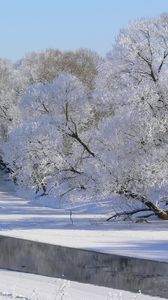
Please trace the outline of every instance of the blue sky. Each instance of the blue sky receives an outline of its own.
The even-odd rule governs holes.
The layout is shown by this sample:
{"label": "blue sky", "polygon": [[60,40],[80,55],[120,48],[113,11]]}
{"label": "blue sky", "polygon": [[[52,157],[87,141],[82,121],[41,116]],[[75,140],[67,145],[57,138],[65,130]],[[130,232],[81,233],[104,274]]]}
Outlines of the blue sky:
{"label": "blue sky", "polygon": [[0,57],[16,60],[20,58],[26,53],[32,51],[40,51],[49,48],[58,48],[62,50],[74,50],[81,47],[90,48],[97,51],[99,54],[104,55],[110,50],[120,29],[126,26],[129,21],[143,17],[154,17],[164,12],[168,12],[168,0],[80,0],[0,0],[0,39],[1,43],[0,52]]}

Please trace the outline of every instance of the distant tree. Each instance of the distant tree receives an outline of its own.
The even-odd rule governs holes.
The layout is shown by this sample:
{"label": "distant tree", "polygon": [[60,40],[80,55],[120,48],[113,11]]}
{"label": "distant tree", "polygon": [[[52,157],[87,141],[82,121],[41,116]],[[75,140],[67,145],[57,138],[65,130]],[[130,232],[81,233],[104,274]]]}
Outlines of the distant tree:
{"label": "distant tree", "polygon": [[97,67],[101,60],[103,59],[98,56],[98,54],[90,50],[86,49],[80,49],[75,52],[71,51],[67,52],[62,52],[57,49],[49,49],[45,51],[40,53],[31,53],[26,55],[21,61],[21,68],[29,74],[30,83],[45,83],[49,82],[60,75],[62,73],[68,73],[73,75],[77,77],[84,85],[88,90],[92,89],[94,84],[94,80],[97,74]]}
{"label": "distant tree", "polygon": [[0,60],[0,163],[1,167],[5,167],[6,165],[3,160],[3,157],[2,144],[7,140],[9,131],[17,124],[19,116],[18,103],[19,99],[24,92],[28,84],[28,81],[25,75],[18,70],[18,66],[7,60],[1,59]]}

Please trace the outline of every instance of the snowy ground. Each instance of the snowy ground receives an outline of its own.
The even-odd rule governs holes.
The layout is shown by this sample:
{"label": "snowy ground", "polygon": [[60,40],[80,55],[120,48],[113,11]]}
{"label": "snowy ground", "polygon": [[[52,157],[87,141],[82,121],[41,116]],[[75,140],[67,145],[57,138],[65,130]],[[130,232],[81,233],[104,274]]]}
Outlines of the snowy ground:
{"label": "snowy ground", "polygon": [[59,279],[36,275],[22,273],[2,270],[0,270],[0,300],[7,300],[11,299],[24,300],[160,300],[165,298],[154,297],[143,295],[140,292],[136,294],[134,293],[116,290],[108,288],[74,282]]}
{"label": "snowy ground", "polygon": [[17,196],[12,185],[8,182],[4,182],[4,179],[1,174],[0,179],[0,234],[18,237],[55,244],[79,248],[90,249],[107,253],[115,253],[123,255],[133,256],[168,262],[168,238],[167,236],[168,222],[158,221],[153,221],[150,223],[137,224],[131,223],[117,223],[105,222],[107,215],[101,214],[91,212],[86,214],[75,211],[72,215],[72,219],[70,220],[69,212],[62,209],[58,209],[43,207],[32,206],[28,201]]}
{"label": "snowy ground", "polygon": [[[107,216],[102,213],[98,213],[98,207],[96,213],[93,213],[93,206],[91,205],[91,212],[86,214],[82,212],[78,209],[73,212],[72,219],[70,219],[69,212],[63,209],[58,209],[36,206],[34,206],[24,199],[17,196],[12,185],[8,182],[4,181],[4,177],[0,174],[0,234],[50,243],[79,248],[90,249],[107,253],[115,253],[123,255],[133,256],[152,259],[153,260],[168,261],[168,241],[167,234],[168,222],[160,222],[154,221],[148,224],[115,223],[105,222]],[[82,300],[98,299],[119,300],[140,299],[144,300],[153,299],[158,299],[160,298],[133,294],[125,292],[121,292],[110,289],[97,287],[75,283],[70,283],[70,287],[66,281],[34,275],[17,273],[6,271],[0,271],[0,299],[63,299]],[[57,290],[65,284],[65,291],[68,290],[68,294],[61,298],[61,294],[57,296]],[[33,290],[37,287],[40,296],[33,294]],[[15,298],[12,295],[12,289],[17,291]],[[25,298],[18,298],[22,293]],[[46,294],[48,290],[50,291],[46,298]],[[27,294],[30,285],[30,293]]]}

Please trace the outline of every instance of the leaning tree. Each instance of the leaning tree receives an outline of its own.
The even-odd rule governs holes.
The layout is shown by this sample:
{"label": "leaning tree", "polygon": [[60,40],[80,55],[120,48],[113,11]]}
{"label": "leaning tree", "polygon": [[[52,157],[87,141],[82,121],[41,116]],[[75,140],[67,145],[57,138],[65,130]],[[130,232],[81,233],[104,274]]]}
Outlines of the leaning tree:
{"label": "leaning tree", "polygon": [[[114,48],[108,55],[109,62],[113,68],[109,71],[109,68],[101,68],[102,72],[99,76],[105,78],[108,84],[104,84],[104,99],[108,98],[108,102],[112,102],[114,112],[114,116],[107,119],[101,125],[101,130],[98,131],[99,138],[104,146],[104,150],[101,154],[104,164],[109,171],[108,188],[112,191],[121,195],[129,199],[134,199],[134,202],[140,203],[140,207],[124,212],[125,215],[129,216],[140,211],[148,212],[148,215],[154,214],[163,219],[168,220],[167,197],[168,155],[168,45],[168,15],[163,15],[156,19],[145,19],[139,20],[129,25],[128,28],[120,32]],[[151,195],[154,190],[158,190],[162,195],[162,199],[152,199]],[[109,218],[120,216],[120,213]],[[108,182],[106,176],[104,182]]]}

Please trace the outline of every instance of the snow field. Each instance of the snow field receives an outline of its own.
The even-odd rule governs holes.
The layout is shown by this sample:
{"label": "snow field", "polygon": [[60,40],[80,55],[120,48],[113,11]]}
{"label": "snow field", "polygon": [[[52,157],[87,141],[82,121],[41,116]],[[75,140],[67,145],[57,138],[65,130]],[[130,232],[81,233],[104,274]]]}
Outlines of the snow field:
{"label": "snow field", "polygon": [[101,287],[87,284],[83,284],[55,278],[23,273],[16,272],[4,270],[0,270],[0,300],[7,300],[11,299],[24,300],[161,300],[165,300],[163,298],[147,296],[148,295],[142,295],[140,291],[137,294],[129,292],[116,290],[109,288]]}

